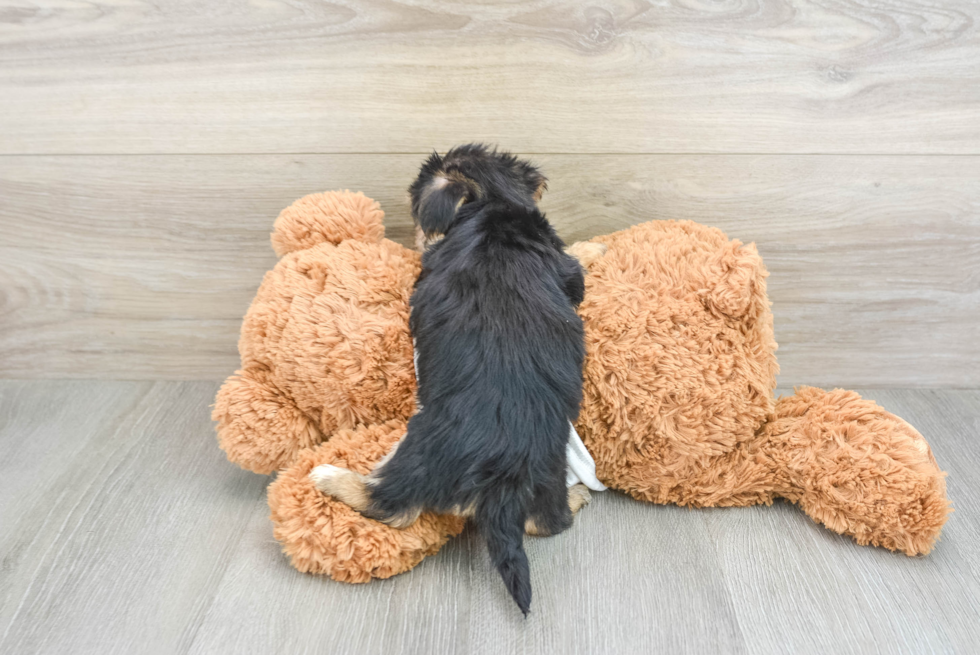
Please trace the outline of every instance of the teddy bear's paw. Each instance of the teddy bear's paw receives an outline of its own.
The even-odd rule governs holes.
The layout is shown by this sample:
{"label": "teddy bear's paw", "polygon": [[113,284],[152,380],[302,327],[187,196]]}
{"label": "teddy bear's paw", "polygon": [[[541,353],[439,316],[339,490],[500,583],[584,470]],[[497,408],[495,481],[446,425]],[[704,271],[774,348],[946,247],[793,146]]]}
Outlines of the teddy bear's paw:
{"label": "teddy bear's paw", "polygon": [[269,474],[289,464],[299,452],[322,441],[323,436],[317,426],[287,398],[265,379],[263,372],[244,370],[226,380],[216,396],[212,417],[217,423],[216,429],[219,445],[225,452],[229,460],[245,469],[261,474]]}
{"label": "teddy bear's paw", "polygon": [[586,241],[582,241],[574,244],[566,248],[565,252],[578,260],[584,268],[588,268],[605,254],[609,248],[606,244]]}

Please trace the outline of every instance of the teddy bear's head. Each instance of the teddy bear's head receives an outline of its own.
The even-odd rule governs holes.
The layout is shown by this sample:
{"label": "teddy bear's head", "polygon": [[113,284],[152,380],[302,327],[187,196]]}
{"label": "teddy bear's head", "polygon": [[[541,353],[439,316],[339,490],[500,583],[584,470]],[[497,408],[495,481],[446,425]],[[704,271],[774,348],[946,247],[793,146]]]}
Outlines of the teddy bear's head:
{"label": "teddy bear's head", "polygon": [[255,472],[269,473],[289,463],[300,449],[314,445],[339,429],[409,417],[414,410],[413,347],[407,328],[410,292],[421,268],[419,254],[384,238],[383,213],[377,203],[360,193],[334,192],[308,195],[296,201],[277,217],[271,239],[280,262],[266,274],[245,317],[239,341],[242,369],[222,387],[215,404],[214,418],[219,422],[219,440],[229,457]]}

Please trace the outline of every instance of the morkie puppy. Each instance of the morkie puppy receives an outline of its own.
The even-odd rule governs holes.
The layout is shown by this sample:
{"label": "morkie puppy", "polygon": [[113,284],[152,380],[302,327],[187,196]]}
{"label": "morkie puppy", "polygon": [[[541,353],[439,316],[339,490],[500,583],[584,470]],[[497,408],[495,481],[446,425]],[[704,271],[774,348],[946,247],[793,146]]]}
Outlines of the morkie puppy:
{"label": "morkie puppy", "polygon": [[530,570],[523,546],[523,534],[553,535],[570,527],[575,512],[590,500],[585,485],[566,486],[566,451],[571,423],[576,420],[582,395],[584,332],[576,310],[584,294],[583,270],[535,204],[546,187],[546,178],[534,166],[509,154],[473,144],[430,156],[410,190],[413,219],[427,248],[411,300],[410,327],[417,346],[418,410],[409,422],[406,437],[366,476],[326,464],[310,473],[318,488],[371,518],[402,529],[413,523],[421,512],[453,513],[473,518],[485,538],[492,559],[512,597],[526,616],[531,602]]}

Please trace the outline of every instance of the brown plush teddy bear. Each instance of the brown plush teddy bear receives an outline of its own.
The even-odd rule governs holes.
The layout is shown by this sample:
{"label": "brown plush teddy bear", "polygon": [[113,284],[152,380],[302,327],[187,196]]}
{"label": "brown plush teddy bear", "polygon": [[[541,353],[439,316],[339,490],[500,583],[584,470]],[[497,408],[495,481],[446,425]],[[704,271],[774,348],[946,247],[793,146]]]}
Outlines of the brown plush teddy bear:
{"label": "brown plush teddy bear", "polygon": [[[728,240],[722,232],[687,221],[652,221],[590,242],[606,246],[573,245],[587,267],[585,300],[580,307],[587,339],[583,402],[576,429],[595,460],[600,481],[641,500],[698,507],[767,504],[780,497],[798,504],[813,519],[858,541],[915,555],[930,551],[949,513],[944,478],[924,438],[907,423],[851,391],[799,388],[793,396],[775,399],[776,349],[765,279],[768,275],[754,246]],[[245,318],[239,344],[243,367],[220,388],[214,410],[219,442],[231,461],[258,473],[280,472],[268,493],[275,535],[297,569],[355,583],[406,571],[463,529],[460,518],[427,514],[407,530],[397,530],[365,518],[317,490],[307,476],[314,467],[327,462],[366,473],[399,440],[414,409],[413,349],[408,327],[409,296],[421,266],[418,253],[383,238],[383,213],[377,203],[359,193],[333,192],[305,196],[280,213],[271,240],[280,261],[266,276]]]}

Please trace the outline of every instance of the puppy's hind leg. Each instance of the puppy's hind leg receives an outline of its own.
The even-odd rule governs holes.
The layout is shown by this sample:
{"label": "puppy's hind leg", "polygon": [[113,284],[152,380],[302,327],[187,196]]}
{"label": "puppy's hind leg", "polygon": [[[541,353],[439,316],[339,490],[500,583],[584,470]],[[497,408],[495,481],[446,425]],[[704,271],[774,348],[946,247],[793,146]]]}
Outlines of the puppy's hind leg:
{"label": "puppy's hind leg", "polygon": [[588,488],[581,484],[577,484],[569,488],[565,488],[549,490],[535,497],[531,512],[525,524],[525,533],[531,536],[551,536],[559,533],[571,526],[574,516],[582,507],[590,502],[591,496]]}
{"label": "puppy's hind leg", "polygon": [[372,493],[384,480],[377,476],[380,466],[369,475],[365,476],[341,467],[326,464],[314,468],[309,475],[314,484],[320,491],[341,501],[366,517],[382,522],[394,528],[401,529],[407,528],[417,520],[421,512],[421,508],[400,501],[395,509],[382,507],[373,497]]}

